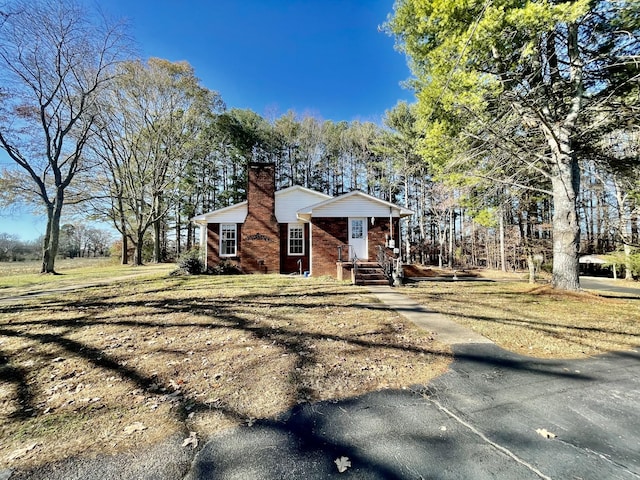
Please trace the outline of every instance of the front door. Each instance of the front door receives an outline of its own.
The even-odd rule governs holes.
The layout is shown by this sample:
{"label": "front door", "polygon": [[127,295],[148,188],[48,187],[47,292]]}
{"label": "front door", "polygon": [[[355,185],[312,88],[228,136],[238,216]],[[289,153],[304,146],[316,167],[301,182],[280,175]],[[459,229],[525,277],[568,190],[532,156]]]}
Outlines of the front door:
{"label": "front door", "polygon": [[360,260],[368,260],[367,224],[366,218],[362,217],[356,217],[352,218],[349,218],[349,234],[350,256],[355,255]]}

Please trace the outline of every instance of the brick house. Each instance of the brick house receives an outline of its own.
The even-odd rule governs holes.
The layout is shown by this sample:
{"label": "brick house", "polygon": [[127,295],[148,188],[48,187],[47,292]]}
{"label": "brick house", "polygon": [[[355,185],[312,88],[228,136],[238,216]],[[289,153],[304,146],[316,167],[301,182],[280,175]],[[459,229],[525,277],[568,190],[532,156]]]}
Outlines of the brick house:
{"label": "brick house", "polygon": [[410,210],[357,191],[334,197],[299,186],[295,186],[275,191],[275,165],[271,163],[253,163],[249,166],[247,201],[193,217],[192,221],[200,226],[200,246],[206,257],[207,266],[212,267],[225,260],[235,263],[244,273],[308,273],[315,276],[327,275],[342,278],[341,265],[357,262],[377,261],[379,246],[393,254],[393,247],[400,245],[400,219],[413,214]]}

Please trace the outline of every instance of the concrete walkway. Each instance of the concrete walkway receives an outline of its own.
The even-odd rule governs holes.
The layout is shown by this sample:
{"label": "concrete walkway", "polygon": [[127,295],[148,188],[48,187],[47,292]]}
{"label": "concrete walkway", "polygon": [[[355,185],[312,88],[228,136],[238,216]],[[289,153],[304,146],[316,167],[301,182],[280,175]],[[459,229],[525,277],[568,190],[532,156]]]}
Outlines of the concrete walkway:
{"label": "concrete walkway", "polygon": [[388,307],[396,311],[420,328],[436,334],[436,339],[441,342],[449,345],[468,344],[492,344],[493,342],[485,337],[446,318],[441,314],[429,310],[424,306],[416,302],[388,286],[371,286],[369,288],[373,295]]}

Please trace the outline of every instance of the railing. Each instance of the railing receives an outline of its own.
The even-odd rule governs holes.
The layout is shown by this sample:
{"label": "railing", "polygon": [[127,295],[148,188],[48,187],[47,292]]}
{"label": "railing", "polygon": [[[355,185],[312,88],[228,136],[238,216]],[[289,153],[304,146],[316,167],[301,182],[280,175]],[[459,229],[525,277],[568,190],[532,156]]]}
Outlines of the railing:
{"label": "railing", "polygon": [[402,260],[400,256],[396,258],[390,255],[386,251],[386,247],[382,245],[377,246],[378,251],[377,260],[382,268],[385,275],[394,285],[397,283],[402,275]]}
{"label": "railing", "polygon": [[[338,262],[348,262],[353,260],[358,258],[352,245],[339,245],[338,248]],[[346,259],[345,256],[345,250],[346,252]]]}
{"label": "railing", "polygon": [[393,258],[385,252],[385,247],[381,245],[378,245],[377,248],[378,249],[377,260],[382,268],[384,273],[387,278],[391,279],[393,268]]}
{"label": "railing", "polygon": [[351,258],[352,258],[352,262],[353,266],[352,274],[353,284],[356,281],[358,272],[358,258],[355,252],[356,251],[354,251]]}

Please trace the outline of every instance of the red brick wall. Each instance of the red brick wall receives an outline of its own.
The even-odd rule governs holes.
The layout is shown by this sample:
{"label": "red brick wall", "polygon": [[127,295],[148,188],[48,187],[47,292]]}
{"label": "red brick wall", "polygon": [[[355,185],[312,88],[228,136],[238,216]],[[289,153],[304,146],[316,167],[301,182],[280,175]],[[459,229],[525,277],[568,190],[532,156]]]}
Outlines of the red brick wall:
{"label": "red brick wall", "polygon": [[312,275],[317,276],[328,275],[336,277],[336,264],[338,257],[338,248],[339,246],[348,244],[348,219],[344,217],[337,218],[318,218],[312,219],[312,228],[311,226],[313,252],[312,257]]}
{"label": "red brick wall", "polygon": [[[312,220],[312,242],[313,248],[312,263],[312,272],[314,276],[329,275],[335,277],[337,273],[338,247],[342,245],[348,245],[348,218],[316,218]],[[389,217],[377,217],[373,225],[368,221],[368,245],[369,261],[377,261],[378,246],[386,243],[387,236],[391,235]],[[399,246],[399,219],[393,218],[393,236],[396,241],[396,246]],[[344,255],[349,254],[346,249]]]}
{"label": "red brick wall", "polygon": [[[235,264],[240,268],[242,268],[240,261],[240,257],[225,257],[221,258],[219,255],[220,242],[219,244],[220,224],[207,224],[207,267],[212,268],[218,265],[222,261],[229,261]],[[242,225],[238,224],[237,227],[237,252],[241,252],[241,243]]]}
{"label": "red brick wall", "polygon": [[280,234],[281,242],[280,246],[281,254],[281,265],[280,272],[286,274],[299,272],[298,260],[302,259],[302,271],[309,271],[309,225],[304,223],[304,250],[305,254],[303,256],[297,255],[292,256],[288,255],[288,224],[280,224]]}
{"label": "red brick wall", "polygon": [[207,224],[207,267],[213,267],[217,265],[220,261],[219,252],[219,224]]}
{"label": "red brick wall", "polygon": [[280,273],[280,229],[275,217],[275,165],[271,163],[252,163],[249,165],[247,198],[248,206],[248,214],[242,229],[240,257],[243,271],[250,273]]}
{"label": "red brick wall", "polygon": [[[379,245],[385,245],[387,241],[387,237],[391,235],[389,217],[376,217],[373,225],[372,226],[369,220],[368,231],[368,252],[370,261],[376,261],[377,259]],[[395,239],[396,247],[400,248],[400,239],[399,218],[393,218],[393,238]]]}

